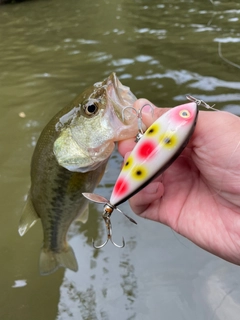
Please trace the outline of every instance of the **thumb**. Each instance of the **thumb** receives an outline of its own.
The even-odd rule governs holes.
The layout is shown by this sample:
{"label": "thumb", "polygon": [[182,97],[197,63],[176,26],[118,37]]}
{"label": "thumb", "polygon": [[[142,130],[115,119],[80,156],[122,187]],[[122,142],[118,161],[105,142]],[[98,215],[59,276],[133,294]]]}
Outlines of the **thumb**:
{"label": "thumb", "polygon": [[134,104],[134,108],[138,110],[143,109],[141,110],[142,120],[144,124],[145,124],[147,128],[164,113],[170,109],[168,108],[159,108],[157,107],[148,100],[146,99],[140,98],[142,99],[138,99]]}

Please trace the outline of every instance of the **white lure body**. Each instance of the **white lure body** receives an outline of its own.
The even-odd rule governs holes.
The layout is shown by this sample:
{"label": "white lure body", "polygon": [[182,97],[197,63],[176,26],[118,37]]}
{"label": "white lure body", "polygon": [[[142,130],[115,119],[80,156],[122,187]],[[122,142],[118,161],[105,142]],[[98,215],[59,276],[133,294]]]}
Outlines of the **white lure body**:
{"label": "white lure body", "polygon": [[168,111],[159,118],[148,128],[134,148],[125,163],[114,186],[109,203],[114,207],[127,200],[141,189],[157,176],[167,169],[180,154],[187,144],[194,130],[196,124],[198,113],[198,105],[194,102],[189,103],[174,107]]}

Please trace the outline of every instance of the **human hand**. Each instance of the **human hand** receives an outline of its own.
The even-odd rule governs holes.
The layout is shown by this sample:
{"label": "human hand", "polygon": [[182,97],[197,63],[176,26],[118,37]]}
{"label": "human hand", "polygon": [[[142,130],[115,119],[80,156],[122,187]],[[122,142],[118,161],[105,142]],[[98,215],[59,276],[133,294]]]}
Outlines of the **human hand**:
{"label": "human hand", "polygon": [[[194,133],[187,146],[182,153],[166,171],[129,200],[132,210],[137,214],[145,218],[163,223],[204,249],[230,262],[240,265],[240,118],[227,112],[200,111],[197,124]],[[154,117],[150,111],[146,112],[147,106],[143,111],[143,121],[148,127],[167,110],[154,107]],[[134,139],[119,142],[119,151],[125,158],[135,145]],[[140,99],[135,102],[135,108],[139,109],[145,104],[151,104],[145,99]]]}

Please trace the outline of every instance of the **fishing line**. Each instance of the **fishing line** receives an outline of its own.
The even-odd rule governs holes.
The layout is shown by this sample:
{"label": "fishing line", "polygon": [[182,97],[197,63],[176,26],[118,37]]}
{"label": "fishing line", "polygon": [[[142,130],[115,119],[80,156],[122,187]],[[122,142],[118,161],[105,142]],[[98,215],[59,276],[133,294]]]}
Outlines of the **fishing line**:
{"label": "fishing line", "polygon": [[[239,140],[229,159],[228,165],[226,169],[225,169],[221,179],[220,185],[223,186],[224,177],[228,171],[228,170],[231,166],[232,162],[232,159],[234,155],[238,149],[240,145],[240,140]],[[222,186],[218,191],[217,194],[221,195],[222,190]]]}
{"label": "fishing line", "polygon": [[240,65],[236,64],[233,62],[232,62],[226,58],[222,55],[221,44],[221,42],[219,42],[218,45],[218,52],[219,56],[222,60],[236,68],[240,69]]}

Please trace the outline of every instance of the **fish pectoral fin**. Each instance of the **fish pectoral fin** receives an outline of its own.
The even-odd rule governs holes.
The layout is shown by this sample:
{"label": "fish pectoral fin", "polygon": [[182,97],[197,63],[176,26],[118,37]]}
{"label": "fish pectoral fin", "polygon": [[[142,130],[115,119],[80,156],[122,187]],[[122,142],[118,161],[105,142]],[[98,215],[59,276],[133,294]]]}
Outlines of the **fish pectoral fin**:
{"label": "fish pectoral fin", "polygon": [[68,245],[66,249],[60,253],[56,253],[52,251],[42,248],[40,255],[40,260],[39,264],[40,274],[43,275],[48,275],[56,271],[59,267],[64,267],[76,272],[78,271],[78,264],[73,250],[71,246]]}
{"label": "fish pectoral fin", "polygon": [[31,200],[29,196],[28,195],[27,201],[24,207],[22,215],[19,222],[18,233],[19,231],[20,236],[22,236],[36,223],[39,218],[39,217],[34,208]]}
{"label": "fish pectoral fin", "polygon": [[82,223],[86,223],[88,221],[89,213],[89,204],[87,203],[85,208],[82,211],[82,208],[79,212],[79,215],[77,216],[76,221],[78,221]]}

